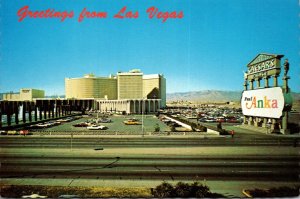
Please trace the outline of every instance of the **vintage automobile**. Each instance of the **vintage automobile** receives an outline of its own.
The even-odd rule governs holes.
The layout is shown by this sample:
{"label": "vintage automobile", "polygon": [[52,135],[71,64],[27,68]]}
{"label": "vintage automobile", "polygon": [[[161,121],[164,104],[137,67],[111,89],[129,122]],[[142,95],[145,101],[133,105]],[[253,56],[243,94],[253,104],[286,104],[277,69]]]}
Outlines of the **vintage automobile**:
{"label": "vintage automobile", "polygon": [[75,124],[72,126],[77,127],[88,127],[89,125],[89,124],[85,122],[83,122]]}
{"label": "vintage automobile", "polygon": [[107,127],[102,125],[90,125],[92,126],[88,126],[87,129],[92,130],[103,130],[107,129]]}
{"label": "vintage automobile", "polygon": [[27,135],[31,135],[32,133],[28,131],[30,130],[20,130],[19,134],[21,135],[25,135],[23,136]]}
{"label": "vintage automobile", "polygon": [[98,121],[101,123],[108,123],[112,122],[110,118],[102,118]]}
{"label": "vintage automobile", "polygon": [[47,198],[47,196],[45,196],[37,194],[32,194],[30,195],[23,195],[22,198]]}
{"label": "vintage automobile", "polygon": [[139,125],[140,123],[137,119],[133,118],[131,119],[129,119],[123,122],[125,125]]}
{"label": "vintage automobile", "polygon": [[7,135],[19,135],[19,132],[15,130],[9,130],[8,132],[7,130]]}

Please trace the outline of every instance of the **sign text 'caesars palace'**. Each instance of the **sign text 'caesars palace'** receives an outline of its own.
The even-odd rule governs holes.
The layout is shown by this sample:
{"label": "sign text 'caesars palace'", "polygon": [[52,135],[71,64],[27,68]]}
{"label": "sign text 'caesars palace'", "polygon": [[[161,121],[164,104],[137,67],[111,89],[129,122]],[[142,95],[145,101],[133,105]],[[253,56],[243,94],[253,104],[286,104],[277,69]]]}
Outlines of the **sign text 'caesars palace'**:
{"label": "sign text 'caesars palace'", "polygon": [[253,65],[248,68],[248,74],[252,74],[265,71],[270,70],[276,68],[276,64],[275,63],[276,61],[274,57],[273,59],[269,60],[256,64]]}

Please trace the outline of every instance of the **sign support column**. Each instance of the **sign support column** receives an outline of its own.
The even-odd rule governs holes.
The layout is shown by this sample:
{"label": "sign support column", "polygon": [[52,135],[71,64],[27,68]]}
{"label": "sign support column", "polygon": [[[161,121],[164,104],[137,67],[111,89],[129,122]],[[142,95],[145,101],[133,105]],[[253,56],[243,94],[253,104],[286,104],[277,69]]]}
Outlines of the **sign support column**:
{"label": "sign support column", "polygon": [[[284,65],[284,70],[283,85],[283,90],[285,97],[285,98],[289,97],[290,90],[288,86],[288,81],[290,78],[287,74],[289,70],[289,63],[287,59],[286,58]],[[289,107],[289,105],[286,101],[284,111],[283,110],[282,126],[281,132],[284,134],[289,134],[290,132],[290,130],[288,128],[288,112],[289,112],[291,108],[291,104]],[[285,101],[287,100],[286,98]]]}

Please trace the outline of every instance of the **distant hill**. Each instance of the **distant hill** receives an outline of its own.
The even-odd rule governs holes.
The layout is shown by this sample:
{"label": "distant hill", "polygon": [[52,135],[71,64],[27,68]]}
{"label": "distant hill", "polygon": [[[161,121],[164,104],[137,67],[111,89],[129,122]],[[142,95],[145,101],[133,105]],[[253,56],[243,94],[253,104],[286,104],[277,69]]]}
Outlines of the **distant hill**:
{"label": "distant hill", "polygon": [[[183,92],[173,93],[167,93],[167,102],[178,101],[202,102],[229,102],[231,101],[236,102],[240,101],[242,93],[242,91],[229,91],[209,90],[204,90],[202,91]],[[294,101],[299,101],[300,99],[300,93],[292,93]]]}
{"label": "distant hill", "polygon": [[45,98],[65,98],[65,95],[52,95],[50,96],[45,96]]}
{"label": "distant hill", "polygon": [[300,93],[298,93],[292,92],[293,100],[294,102],[297,101],[299,102],[300,100]]}

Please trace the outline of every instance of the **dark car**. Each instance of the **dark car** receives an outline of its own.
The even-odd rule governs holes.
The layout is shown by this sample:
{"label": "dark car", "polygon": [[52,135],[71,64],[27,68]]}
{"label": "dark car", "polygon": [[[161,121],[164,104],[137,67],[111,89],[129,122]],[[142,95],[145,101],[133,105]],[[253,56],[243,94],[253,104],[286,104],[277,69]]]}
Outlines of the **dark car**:
{"label": "dark car", "polygon": [[72,125],[75,127],[87,127],[88,125],[89,124],[82,122],[84,123],[79,123]]}
{"label": "dark car", "polygon": [[101,123],[108,123],[112,122],[112,120],[108,118],[103,118],[98,121]]}
{"label": "dark car", "polygon": [[240,121],[236,119],[232,118],[232,119],[225,120],[229,123],[240,123]]}

